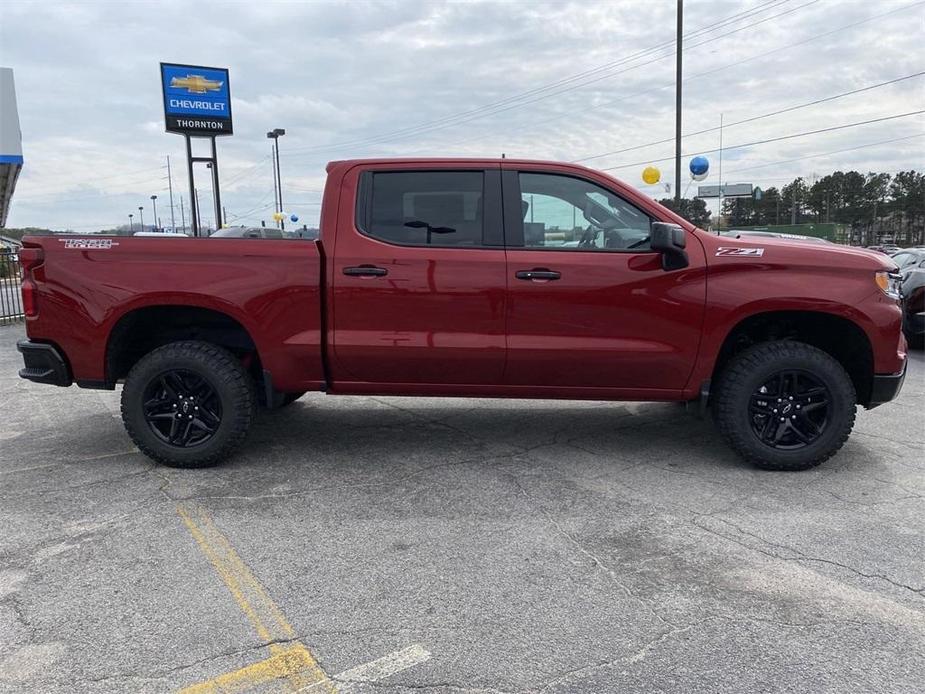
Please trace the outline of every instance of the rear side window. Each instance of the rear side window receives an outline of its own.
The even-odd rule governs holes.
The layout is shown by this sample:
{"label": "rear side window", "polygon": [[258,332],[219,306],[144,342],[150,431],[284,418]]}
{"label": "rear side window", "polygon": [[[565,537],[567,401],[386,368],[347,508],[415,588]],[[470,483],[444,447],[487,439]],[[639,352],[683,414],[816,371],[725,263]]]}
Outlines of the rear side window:
{"label": "rear side window", "polygon": [[484,191],[484,175],[482,171],[429,171],[425,172],[375,172],[364,175],[361,185],[357,219],[357,225],[362,233],[382,241],[399,245],[456,247],[461,246],[475,247],[483,245]]}

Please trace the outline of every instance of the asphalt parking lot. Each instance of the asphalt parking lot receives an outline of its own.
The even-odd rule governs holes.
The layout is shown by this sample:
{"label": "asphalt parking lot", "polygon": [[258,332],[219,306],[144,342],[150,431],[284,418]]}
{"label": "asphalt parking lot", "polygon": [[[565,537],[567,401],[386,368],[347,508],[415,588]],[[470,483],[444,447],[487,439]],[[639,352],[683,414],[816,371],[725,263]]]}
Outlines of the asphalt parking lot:
{"label": "asphalt parking lot", "polygon": [[862,414],[844,451],[818,469],[801,473],[764,473],[741,462],[722,444],[712,427],[678,405],[306,396],[290,408],[262,416],[242,453],[224,467],[194,472],[155,467],[132,447],[118,417],[118,394],[34,385],[18,379],[20,326],[0,330],[0,691],[59,692],[268,691],[435,692],[639,692],[742,691],[912,692],[925,690],[925,357],[916,351],[899,401]]}

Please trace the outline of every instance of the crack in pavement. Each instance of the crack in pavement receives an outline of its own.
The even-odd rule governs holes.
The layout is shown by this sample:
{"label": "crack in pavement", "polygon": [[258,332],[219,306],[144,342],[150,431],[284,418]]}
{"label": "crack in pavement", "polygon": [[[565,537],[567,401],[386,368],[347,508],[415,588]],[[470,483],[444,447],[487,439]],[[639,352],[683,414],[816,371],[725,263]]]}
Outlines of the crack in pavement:
{"label": "crack in pavement", "polygon": [[925,591],[925,587],[913,587],[894,580],[882,574],[869,574],[849,565],[823,558],[810,556],[801,551],[789,546],[773,542],[756,534],[745,530],[728,520],[721,518],[716,519],[743,535],[753,538],[770,547],[775,547],[793,554],[794,556],[783,556],[740,541],[697,522],[695,517],[691,522],[698,528],[716,536],[767,556],[781,561],[810,562],[822,563],[842,568],[862,577],[882,580],[896,587],[919,594]]}
{"label": "crack in pavement", "polygon": [[591,551],[587,549],[572,535],[565,530],[561,525],[526,489],[520,482],[515,475],[510,474],[512,480],[523,496],[530,500],[554,527],[558,533],[568,540],[578,551],[590,559],[597,567],[608,575],[614,583],[622,589],[626,596],[638,602],[661,623],[673,627],[672,623],[662,617],[653,606],[637,595],[617,577],[617,573]]}

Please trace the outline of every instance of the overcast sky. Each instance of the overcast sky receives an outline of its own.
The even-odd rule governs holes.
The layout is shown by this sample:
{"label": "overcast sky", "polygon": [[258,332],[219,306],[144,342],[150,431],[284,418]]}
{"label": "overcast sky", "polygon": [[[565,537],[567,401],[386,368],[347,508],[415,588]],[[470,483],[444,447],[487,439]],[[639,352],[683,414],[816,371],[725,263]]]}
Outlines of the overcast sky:
{"label": "overcast sky", "polygon": [[[150,224],[151,194],[157,194],[162,223],[169,224],[165,156],[171,155],[175,202],[188,197],[183,137],[164,132],[159,61],[229,67],[235,135],[218,139],[223,199],[231,223],[258,224],[272,214],[272,176],[267,129],[286,128],[281,144],[285,210],[315,225],[326,161],[359,156],[498,156],[574,160],[673,138],[675,0],[612,0],[608,2],[223,2],[7,2],[0,5],[0,65],[14,68],[25,161],[7,224],[90,231],[122,224],[142,204]],[[925,2],[908,0],[685,0],[684,133],[694,132],[762,115],[925,71]],[[737,145],[925,109],[925,77],[919,77],[723,129],[723,180],[772,187],[799,175],[812,179],[838,169],[872,171],[922,170],[925,159],[925,117],[917,115],[746,147]],[[674,177],[671,141],[585,161],[612,173],[658,198]],[[689,155],[719,148],[719,131],[685,137],[683,151]],[[662,169],[662,185],[645,186],[640,173],[648,161]],[[208,179],[197,175],[206,221],[211,219]],[[710,152],[710,182],[718,183],[719,155]]]}

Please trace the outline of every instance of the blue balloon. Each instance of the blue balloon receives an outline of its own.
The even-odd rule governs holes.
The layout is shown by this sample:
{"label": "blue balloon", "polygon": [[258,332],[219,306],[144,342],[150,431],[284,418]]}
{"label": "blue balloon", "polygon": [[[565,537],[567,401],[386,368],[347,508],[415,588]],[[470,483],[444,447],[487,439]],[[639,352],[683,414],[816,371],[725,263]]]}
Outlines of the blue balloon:
{"label": "blue balloon", "polygon": [[696,156],[690,160],[690,173],[696,176],[704,174],[709,170],[709,162],[707,158],[703,156]]}
{"label": "blue balloon", "polygon": [[290,216],[290,220],[294,223],[298,222],[299,221],[299,217],[295,214],[293,214]]}

